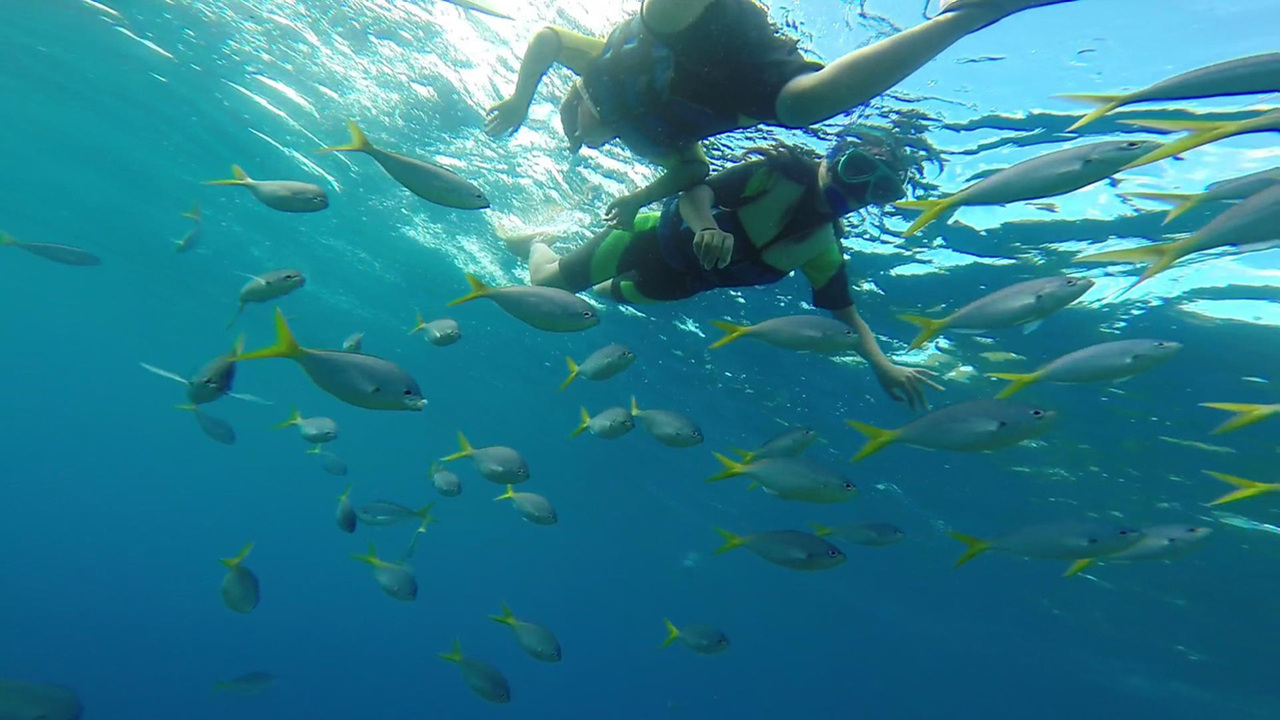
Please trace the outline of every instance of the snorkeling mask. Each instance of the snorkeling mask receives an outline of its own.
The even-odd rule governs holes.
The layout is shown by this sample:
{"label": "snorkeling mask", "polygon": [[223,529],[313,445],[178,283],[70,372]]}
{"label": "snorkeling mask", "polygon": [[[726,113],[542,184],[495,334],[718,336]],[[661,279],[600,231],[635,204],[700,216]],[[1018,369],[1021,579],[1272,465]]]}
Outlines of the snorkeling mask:
{"label": "snorkeling mask", "polygon": [[900,199],[906,195],[905,183],[906,173],[901,160],[890,139],[878,133],[851,132],[852,139],[836,143],[826,156],[827,174],[830,185],[826,194],[833,209],[844,214],[860,207],[871,205],[885,205]]}

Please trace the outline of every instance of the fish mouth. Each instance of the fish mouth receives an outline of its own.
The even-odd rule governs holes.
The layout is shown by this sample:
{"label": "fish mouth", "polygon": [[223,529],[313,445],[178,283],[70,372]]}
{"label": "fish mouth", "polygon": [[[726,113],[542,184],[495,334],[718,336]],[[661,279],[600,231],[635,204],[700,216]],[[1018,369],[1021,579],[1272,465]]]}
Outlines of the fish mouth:
{"label": "fish mouth", "polygon": [[407,402],[407,409],[416,412],[422,412],[427,404],[427,400],[424,398],[417,398]]}

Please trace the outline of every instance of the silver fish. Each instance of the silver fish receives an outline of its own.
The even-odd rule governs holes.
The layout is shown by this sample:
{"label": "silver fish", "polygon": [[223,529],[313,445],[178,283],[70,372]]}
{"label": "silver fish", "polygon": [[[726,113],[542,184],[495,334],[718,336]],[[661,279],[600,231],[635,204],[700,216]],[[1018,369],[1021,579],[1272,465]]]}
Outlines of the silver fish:
{"label": "silver fish", "polygon": [[1178,343],[1169,341],[1140,339],[1097,344],[1062,356],[1032,373],[988,373],[991,377],[1012,381],[1010,385],[998,394],[996,398],[1006,398],[1035,382],[1064,383],[1082,383],[1116,381],[1126,379],[1147,371],[1171,359],[1183,347]]}
{"label": "silver fish", "polygon": [[466,277],[472,292],[449,303],[450,307],[482,298],[490,299],[507,313],[533,327],[550,332],[574,332],[588,329],[599,324],[599,318],[593,306],[573,293],[553,287],[528,286],[490,287],[474,275],[468,273]]}
{"label": "silver fish", "polygon": [[910,349],[917,349],[947,329],[972,332],[978,332],[1022,326],[1024,332],[1030,332],[1037,328],[1044,319],[1074,302],[1095,285],[1092,279],[1067,276],[1055,276],[1023,282],[999,290],[970,303],[943,319],[933,319],[916,315],[900,315],[900,319],[921,327],[921,333],[911,342]]}
{"label": "silver fish", "polygon": [[725,468],[722,472],[709,478],[707,482],[715,482],[738,476],[747,476],[767,492],[785,500],[800,501],[823,504],[845,502],[858,495],[854,484],[828,468],[803,458],[768,458],[742,463],[738,463],[723,455],[715,453],[716,457]]}
{"label": "silver fish", "polygon": [[484,193],[476,186],[453,171],[439,165],[377,148],[368,139],[355,122],[349,121],[348,126],[352,141],[347,145],[324,148],[321,152],[360,152],[370,156],[395,180],[415,195],[436,204],[451,208],[472,210],[488,208],[490,204]]}
{"label": "silver fish", "polygon": [[1178,558],[1198,548],[1213,532],[1211,528],[1178,524],[1146,527],[1142,529],[1143,537],[1135,544],[1124,550],[1099,558],[1087,558],[1076,561],[1064,574],[1068,577],[1077,574],[1096,562],[1110,563],[1115,562],[1164,561]]}
{"label": "silver fish", "polygon": [[746,326],[720,321],[711,321],[712,325],[725,332],[725,336],[711,345],[709,349],[716,349],[742,338],[755,339],[787,350],[832,354],[856,351],[859,344],[859,334],[846,324],[831,318],[809,315],[797,315],[770,319],[755,325]]}
{"label": "silver fish", "polygon": [[221,560],[228,570],[222,582],[221,593],[224,604],[235,613],[248,614],[256,608],[260,600],[260,591],[258,577],[243,564],[255,544],[251,542],[235,557]]}
{"label": "silver fish", "polygon": [[350,494],[352,490],[352,486],[348,485],[344,491],[338,498],[338,504],[335,513],[335,522],[340,530],[349,534],[354,533],[357,527],[358,522],[358,518],[350,500]]}
{"label": "silver fish", "polygon": [[900,443],[931,449],[970,452],[994,450],[1014,445],[1046,432],[1057,419],[1057,412],[1019,404],[1004,400],[983,399],[961,403],[938,409],[896,430],[888,430],[849,420],[845,421],[868,438],[868,442],[852,460],[859,461],[893,443]]}
{"label": "silver fish", "polygon": [[496,704],[505,704],[511,701],[511,692],[509,683],[505,677],[498,669],[486,662],[462,654],[459,641],[455,640],[450,652],[438,654],[440,658],[458,665],[464,680],[470,689],[481,698]]}
{"label": "silver fish", "polygon": [[452,319],[446,318],[437,319],[432,321],[426,321],[420,313],[417,317],[417,325],[408,333],[411,335],[418,332],[422,332],[427,341],[438,347],[450,346],[460,340],[462,336],[458,323]]}
{"label": "silver fish", "polygon": [[593,381],[604,381],[622,373],[634,363],[637,355],[624,345],[615,343],[596,350],[579,366],[571,356],[566,358],[570,374],[560,387],[561,392],[580,376]]}
{"label": "silver fish", "polygon": [[251,179],[239,165],[232,165],[233,179],[209,181],[205,185],[245,187],[261,203],[273,209],[284,212],[301,213],[321,211],[328,207],[328,199],[324,189],[315,184],[293,181],[262,181]]}
{"label": "silver fish", "polygon": [[1187,135],[1163,144],[1156,149],[1129,164],[1125,169],[1130,169],[1154,163],[1168,158],[1182,155],[1193,149],[1234,136],[1262,132],[1280,131],[1280,110],[1274,110],[1244,120],[1232,121],[1186,120],[1123,120],[1127,124],[1163,132],[1186,132]]}
{"label": "silver fish", "polygon": [[807,427],[798,427],[784,431],[768,441],[755,450],[751,451],[735,450],[741,457],[743,463],[749,463],[756,460],[785,457],[796,457],[805,452],[819,437],[817,431]]}
{"label": "silver fish", "polygon": [[953,532],[948,534],[967,545],[967,551],[956,563],[956,568],[987,551],[996,550],[1025,557],[1069,560],[1104,557],[1128,549],[1143,539],[1144,535],[1141,530],[1111,523],[1093,521],[1049,523],[1029,526],[986,540]]}
{"label": "silver fish", "polygon": [[230,359],[243,352],[244,346],[244,339],[242,335],[230,351],[207,362],[191,377],[187,378],[145,363],[139,363],[143,368],[155,374],[186,385],[186,396],[189,403],[199,405],[210,403],[226,396],[264,404],[269,403],[251,395],[233,393],[236,371],[236,365]]}
{"label": "silver fish", "polygon": [[197,202],[191,211],[183,214],[183,217],[194,221],[194,225],[182,238],[175,242],[175,252],[178,254],[183,254],[191,251],[197,248],[202,240],[203,232],[203,224],[200,206]]}
{"label": "silver fish", "polygon": [[636,398],[631,397],[631,414],[635,420],[659,442],[670,447],[685,448],[695,446],[702,443],[704,439],[701,429],[689,418],[676,412],[661,410],[639,410]]}
{"label": "silver fish", "polygon": [[475,448],[471,445],[463,433],[459,432],[458,437],[460,448],[459,452],[441,459],[443,463],[469,458],[481,475],[492,482],[505,485],[517,484],[527,481],[530,477],[530,471],[527,463],[517,450],[503,446],[495,446]]}
{"label": "silver fish", "polygon": [[364,334],[363,332],[357,332],[348,336],[342,343],[342,350],[346,352],[362,353]]}
{"label": "silver fish", "polygon": [[508,626],[513,630],[518,643],[525,652],[532,657],[543,662],[555,663],[562,661],[562,648],[554,634],[549,630],[539,625],[518,620],[508,606],[504,602],[501,615],[491,615],[490,619]]}
{"label": "silver fish", "polygon": [[1166,224],[1192,209],[1204,203],[1238,201],[1243,200],[1280,183],[1280,166],[1242,176],[1212,183],[1206,187],[1205,191],[1198,193],[1163,193],[1143,192],[1121,193],[1123,197],[1159,202],[1174,206],[1163,221]]}
{"label": "silver fish", "polygon": [[374,546],[371,542],[368,554],[351,554],[352,558],[368,564],[372,566],[375,580],[386,594],[396,600],[408,602],[417,599],[418,587],[413,570],[407,564],[386,562],[378,557]]}
{"label": "silver fish", "polygon": [[295,269],[288,268],[270,271],[259,276],[247,276],[251,279],[242,288],[239,293],[239,302],[236,314],[225,327],[230,328],[239,318],[248,303],[265,303],[285,296],[305,286],[306,278],[301,272]]}
{"label": "silver fish", "polygon": [[591,434],[604,439],[617,439],[629,433],[636,426],[630,411],[622,407],[614,407],[606,410],[592,417],[585,408],[580,408],[581,421],[578,427],[571,433],[570,437],[576,437],[589,430]]}
{"label": "silver fish", "polygon": [[434,487],[439,494],[446,497],[454,497],[459,496],[462,492],[462,487],[461,482],[458,476],[449,470],[441,463],[438,461],[431,466],[431,478]]}
{"label": "silver fish", "polygon": [[45,259],[61,264],[73,266],[97,266],[102,264],[101,259],[93,254],[78,248],[61,244],[21,242],[0,231],[0,247],[8,246],[16,248]]}
{"label": "silver fish", "polygon": [[236,435],[234,429],[225,421],[203,412],[197,405],[180,405],[178,409],[189,411],[193,413],[201,430],[211,439],[221,444],[233,446],[236,442]]}
{"label": "silver fish", "polygon": [[430,513],[434,506],[434,502],[416,510],[388,501],[376,501],[357,508],[354,512],[360,523],[371,526],[388,526],[414,520],[432,521]]}
{"label": "silver fish", "polygon": [[680,630],[668,619],[663,619],[667,629],[667,637],[661,648],[666,648],[679,641],[694,652],[706,655],[716,654],[727,650],[730,646],[730,642],[726,635],[718,629],[710,626],[700,625],[687,626]]}
{"label": "silver fish", "polygon": [[721,529],[716,529],[726,542],[714,554],[721,554],[739,547],[744,547],[763,559],[786,568],[806,571],[830,569],[843,563],[847,558],[840,549],[823,539],[808,533],[790,530],[761,532],[745,536],[739,536]]}
{"label": "silver fish", "polygon": [[537,494],[521,492],[515,492],[513,485],[508,485],[506,493],[493,499],[497,501],[511,499],[517,512],[526,520],[533,524],[546,526],[558,524],[558,517],[554,507],[546,497]]}
{"label": "silver fish", "polygon": [[302,438],[307,442],[317,445],[328,443],[338,439],[338,426],[335,420],[325,417],[304,418],[296,407],[288,420],[277,425],[273,429],[284,429],[290,427],[297,427]]}
{"label": "silver fish", "polygon": [[862,522],[838,525],[830,527],[817,524],[812,525],[816,534],[820,537],[834,536],[852,543],[867,546],[886,546],[898,543],[905,537],[905,533],[899,528],[891,524],[879,522]]}

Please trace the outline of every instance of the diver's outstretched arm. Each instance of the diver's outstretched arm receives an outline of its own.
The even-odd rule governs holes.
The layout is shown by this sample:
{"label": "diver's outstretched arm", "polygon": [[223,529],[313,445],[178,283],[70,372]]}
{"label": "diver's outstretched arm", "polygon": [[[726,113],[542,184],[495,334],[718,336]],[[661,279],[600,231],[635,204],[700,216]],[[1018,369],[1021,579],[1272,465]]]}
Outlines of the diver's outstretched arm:
{"label": "diver's outstretched arm", "polygon": [[488,110],[485,132],[492,136],[498,136],[515,132],[523,123],[542,79],[555,64],[560,64],[581,75],[599,55],[605,45],[603,40],[578,34],[566,29],[548,25],[540,30],[531,40],[522,61],[516,89],[510,98],[506,99]]}
{"label": "diver's outstretched arm", "polygon": [[825,121],[860,106],[887,91],[914,73],[960,39],[1012,13],[1032,7],[1074,1],[1070,0],[953,0],[944,6],[944,12],[923,24],[845,55],[819,71],[798,76],[784,86],[776,102],[776,113],[781,124],[792,127],[805,127]]}
{"label": "diver's outstretched arm", "polygon": [[608,206],[603,219],[612,226],[628,229],[633,225],[637,213],[647,205],[665,200],[702,183],[709,176],[710,164],[699,146],[695,144],[686,148],[676,155],[662,162],[664,173],[652,183],[633,193],[619,197]]}
{"label": "diver's outstretched arm", "polygon": [[656,32],[664,34],[676,33],[686,28],[699,18],[706,8],[718,0],[644,0],[641,10],[646,26]]}
{"label": "diver's outstretched arm", "polygon": [[911,409],[928,409],[928,403],[925,393],[925,385],[938,390],[944,389],[931,379],[936,374],[926,369],[904,367],[893,364],[880,348],[874,333],[860,316],[855,305],[843,309],[830,311],[833,317],[854,329],[859,335],[858,353],[872,368],[881,386],[893,400],[906,402]]}

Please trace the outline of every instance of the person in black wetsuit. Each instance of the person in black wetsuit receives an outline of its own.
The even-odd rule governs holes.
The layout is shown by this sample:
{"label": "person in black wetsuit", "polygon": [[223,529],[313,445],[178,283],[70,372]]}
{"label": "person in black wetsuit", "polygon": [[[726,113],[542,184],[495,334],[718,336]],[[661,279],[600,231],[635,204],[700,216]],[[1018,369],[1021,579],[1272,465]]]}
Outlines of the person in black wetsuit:
{"label": "person in black wetsuit", "polygon": [[924,386],[942,389],[931,380],[932,372],[893,365],[880,349],[873,333],[858,313],[851,295],[843,250],[841,217],[868,204],[886,204],[903,197],[907,168],[890,135],[864,127],[836,145],[820,163],[785,145],[755,153],[762,157],[736,164],[666,202],[661,213],[639,214],[632,229],[608,228],[562,258],[545,245],[534,245],[529,258],[531,283],[579,292],[593,287],[623,304],[680,300],[714,288],[770,285],[799,269],[813,288],[813,304],[859,332],[859,354],[869,362],[882,386],[894,399],[906,401],[912,408],[925,406]]}
{"label": "person in black wetsuit", "polygon": [[825,66],[802,57],[795,40],[777,33],[765,9],[753,0],[643,0],[640,13],[616,27],[606,41],[556,27],[543,28],[530,42],[513,95],[490,109],[486,131],[495,136],[515,131],[524,121],[541,79],[554,64],[562,64],[581,76],[561,104],[562,127],[575,150],[584,144],[596,148],[616,139],[666,170],[657,180],[642,189],[614,200],[606,210],[605,219],[617,227],[629,227],[640,209],[701,183],[710,170],[698,142],[714,135],[762,123],[804,128],[851,110],[893,87],[961,38],[1020,10],[1075,0],[943,0],[941,14],[919,26],[850,53]]}

